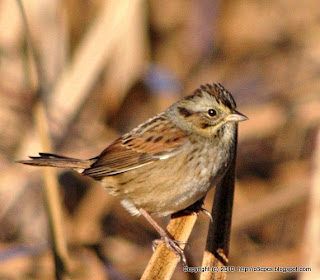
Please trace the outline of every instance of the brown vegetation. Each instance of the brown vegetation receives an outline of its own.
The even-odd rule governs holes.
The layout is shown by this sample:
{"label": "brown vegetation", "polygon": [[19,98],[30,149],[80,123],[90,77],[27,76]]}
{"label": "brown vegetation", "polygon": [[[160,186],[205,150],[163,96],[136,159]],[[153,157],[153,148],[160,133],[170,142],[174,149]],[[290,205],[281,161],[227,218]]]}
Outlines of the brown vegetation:
{"label": "brown vegetation", "polygon": [[[319,149],[320,99],[320,49],[319,0],[300,1],[296,0],[262,1],[244,0],[222,1],[142,0],[76,1],[47,0],[45,5],[40,0],[24,1],[31,36],[40,68],[40,77],[37,77],[34,65],[27,59],[28,55],[24,26],[16,1],[0,0],[0,260],[0,279],[54,279],[54,273],[44,195],[41,169],[20,166],[13,161],[42,152],[39,133],[39,120],[35,114],[38,98],[35,85],[40,85],[45,108],[44,118],[48,118],[48,135],[55,153],[82,158],[92,158],[118,136],[166,107],[181,96],[190,93],[203,83],[220,82],[235,96],[240,111],[249,117],[249,121],[240,124],[235,195],[229,265],[251,267],[312,267],[312,273],[228,273],[228,279],[302,279],[319,279],[320,217]],[[131,217],[120,205],[118,200],[110,196],[94,181],[72,173],[59,171],[62,228],[68,245],[70,278],[75,279],[101,279],[140,278],[152,254],[151,243],[158,236],[143,219]],[[206,216],[200,214],[186,248],[189,266],[201,266],[209,221]],[[200,276],[183,272],[179,264],[173,279],[196,279]],[[210,210],[214,195],[209,193],[204,207]]]}

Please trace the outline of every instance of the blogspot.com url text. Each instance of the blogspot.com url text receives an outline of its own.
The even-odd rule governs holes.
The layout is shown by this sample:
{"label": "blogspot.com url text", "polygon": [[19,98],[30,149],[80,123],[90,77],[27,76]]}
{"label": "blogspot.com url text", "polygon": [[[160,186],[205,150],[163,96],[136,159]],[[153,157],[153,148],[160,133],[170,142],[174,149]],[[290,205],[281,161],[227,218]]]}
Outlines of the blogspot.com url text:
{"label": "blogspot.com url text", "polygon": [[237,266],[211,267],[192,267],[186,266],[182,268],[184,272],[194,273],[207,272],[245,272],[243,273],[252,272],[277,272],[288,273],[307,272],[311,272],[311,267],[300,267],[296,266],[292,267],[286,267],[276,266],[272,267],[250,266]]}

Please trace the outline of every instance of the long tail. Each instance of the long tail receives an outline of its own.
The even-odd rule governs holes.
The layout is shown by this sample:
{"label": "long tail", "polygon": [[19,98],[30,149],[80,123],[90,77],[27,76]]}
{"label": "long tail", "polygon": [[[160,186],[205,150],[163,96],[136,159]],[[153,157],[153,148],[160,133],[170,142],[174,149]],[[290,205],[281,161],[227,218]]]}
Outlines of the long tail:
{"label": "long tail", "polygon": [[35,166],[46,166],[62,168],[67,168],[72,169],[80,173],[84,171],[84,169],[89,168],[91,165],[95,160],[94,159],[84,160],[66,157],[58,155],[46,153],[39,153],[39,157],[34,157],[30,156],[30,160],[20,160],[16,162],[20,163]]}

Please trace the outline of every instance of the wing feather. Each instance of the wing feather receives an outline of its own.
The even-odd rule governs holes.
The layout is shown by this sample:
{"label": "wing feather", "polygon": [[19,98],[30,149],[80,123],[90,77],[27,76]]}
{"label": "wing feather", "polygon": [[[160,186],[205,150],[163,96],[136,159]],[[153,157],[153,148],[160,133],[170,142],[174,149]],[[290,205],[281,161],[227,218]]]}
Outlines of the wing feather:
{"label": "wing feather", "polygon": [[106,176],[111,176],[144,166],[158,160],[163,160],[174,156],[180,152],[182,146],[188,139],[186,133],[177,127],[163,115],[159,115],[148,121],[117,140],[103,151],[97,158],[90,168],[86,169],[83,173],[96,179],[100,179]]}

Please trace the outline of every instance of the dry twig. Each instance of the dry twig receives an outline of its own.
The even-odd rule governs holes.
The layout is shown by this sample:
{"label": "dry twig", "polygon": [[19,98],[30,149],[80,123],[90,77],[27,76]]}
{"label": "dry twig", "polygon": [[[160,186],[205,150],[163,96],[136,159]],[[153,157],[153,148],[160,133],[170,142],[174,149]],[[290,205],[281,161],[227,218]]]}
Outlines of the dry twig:
{"label": "dry twig", "polygon": [[[58,183],[53,169],[44,168],[45,191],[46,205],[52,241],[55,263],[55,269],[56,279],[68,279],[68,257],[62,223],[61,205],[59,197]],[[40,136],[42,147],[46,150],[51,151],[51,143],[48,135],[48,124],[45,112],[41,98],[43,93],[44,85],[44,81],[41,79],[39,62],[35,58],[34,50],[29,33],[26,16],[24,12],[23,6],[20,0],[17,1],[19,6],[22,18],[24,23],[26,35],[28,43],[29,59],[30,64],[34,63],[34,67],[37,73],[38,84],[34,80],[30,80],[31,85],[38,93],[39,100],[35,108],[35,117],[36,123]]]}
{"label": "dry twig", "polygon": [[314,155],[314,167],[311,185],[310,197],[309,206],[309,215],[307,219],[305,234],[305,242],[302,256],[305,264],[312,269],[311,272],[303,272],[301,279],[303,280],[316,279],[320,279],[320,253],[319,249],[320,245],[320,186],[320,130],[318,130],[317,141],[316,147]]}
{"label": "dry twig", "polygon": [[[157,247],[148,264],[140,280],[161,280],[170,279],[178,263],[179,259],[175,254],[175,253],[168,249],[165,243],[161,242]],[[172,218],[169,223],[167,227],[168,232],[170,233],[175,240],[183,241],[187,241],[190,235],[194,225],[197,219],[197,213],[191,213],[190,215],[177,217]],[[184,248],[184,244],[180,244],[181,248]]]}

